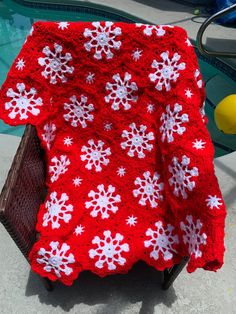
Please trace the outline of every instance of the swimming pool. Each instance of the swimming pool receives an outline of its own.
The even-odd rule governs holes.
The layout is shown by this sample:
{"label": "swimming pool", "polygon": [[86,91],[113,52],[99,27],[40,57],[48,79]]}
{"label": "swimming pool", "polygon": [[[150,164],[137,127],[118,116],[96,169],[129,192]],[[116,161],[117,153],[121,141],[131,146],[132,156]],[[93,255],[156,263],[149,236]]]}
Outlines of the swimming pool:
{"label": "swimming pool", "polygon": [[[11,65],[21,48],[31,28],[32,23],[38,20],[67,21],[83,21],[104,20],[104,19],[116,21],[121,20],[127,21],[140,22],[140,19],[127,15],[123,16],[123,13],[118,14],[116,11],[112,12],[104,11],[97,9],[90,10],[85,8],[63,12],[59,7],[55,10],[38,8],[26,8],[9,0],[0,2],[0,86],[5,79]],[[220,61],[216,59],[209,60],[203,57],[199,56],[199,63],[206,85],[207,97],[205,110],[209,120],[208,126],[215,148],[215,157],[221,156],[236,150],[236,136],[232,135],[225,135],[218,130],[215,125],[213,115],[214,108],[217,103],[228,94],[235,93],[236,85],[236,79],[235,70],[225,65]],[[9,127],[0,120],[0,133],[10,134],[12,135],[21,136],[24,129],[23,127]]]}

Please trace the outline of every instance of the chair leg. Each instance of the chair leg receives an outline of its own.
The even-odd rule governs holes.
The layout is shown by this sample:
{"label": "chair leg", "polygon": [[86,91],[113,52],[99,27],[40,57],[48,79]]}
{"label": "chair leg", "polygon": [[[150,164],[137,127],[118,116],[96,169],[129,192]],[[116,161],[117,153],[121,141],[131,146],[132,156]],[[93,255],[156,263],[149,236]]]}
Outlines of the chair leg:
{"label": "chair leg", "polygon": [[52,291],[54,288],[52,281],[47,278],[41,278],[44,286],[47,291]]}
{"label": "chair leg", "polygon": [[173,266],[170,270],[168,269],[164,270],[164,279],[162,285],[162,289],[165,290],[169,289],[169,288],[173,283],[183,269],[187,263],[189,259],[189,257],[184,257],[181,262],[180,264],[177,264]]}

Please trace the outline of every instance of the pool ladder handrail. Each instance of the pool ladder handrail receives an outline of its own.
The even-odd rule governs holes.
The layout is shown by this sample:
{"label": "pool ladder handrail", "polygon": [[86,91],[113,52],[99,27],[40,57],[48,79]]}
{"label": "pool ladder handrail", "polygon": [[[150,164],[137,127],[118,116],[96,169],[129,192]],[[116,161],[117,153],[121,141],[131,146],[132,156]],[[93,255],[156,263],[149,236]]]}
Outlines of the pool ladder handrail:
{"label": "pool ladder handrail", "polygon": [[232,52],[226,52],[210,51],[205,48],[202,41],[203,37],[203,35],[206,29],[214,20],[218,19],[218,18],[230,13],[235,10],[236,10],[236,4],[234,4],[216,13],[209,18],[205,21],[203,23],[199,29],[198,33],[197,34],[197,45],[200,52],[200,53],[209,57],[215,56],[213,57],[219,57],[236,58],[236,53]]}

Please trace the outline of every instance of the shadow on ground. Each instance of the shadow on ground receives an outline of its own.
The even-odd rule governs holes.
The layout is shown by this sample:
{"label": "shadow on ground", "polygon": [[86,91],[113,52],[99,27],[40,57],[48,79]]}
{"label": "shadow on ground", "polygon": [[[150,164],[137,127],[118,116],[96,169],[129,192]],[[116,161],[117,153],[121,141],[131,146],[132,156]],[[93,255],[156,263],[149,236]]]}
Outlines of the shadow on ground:
{"label": "shadow on ground", "polygon": [[40,281],[39,277],[31,272],[29,276],[25,294],[26,296],[39,295],[39,302],[55,307],[59,307],[68,313],[76,304],[84,304],[92,306],[100,304],[101,306],[96,313],[101,314],[115,314],[122,313],[132,304],[139,302],[142,303],[138,314],[153,314],[155,305],[162,303],[169,308],[176,299],[176,295],[173,287],[166,291],[161,290],[162,273],[148,266],[142,262],[138,262],[127,275],[116,275],[108,276],[104,278],[100,278],[90,272],[84,272],[79,275],[79,278],[70,288],[60,284],[56,284],[53,292],[47,292]]}
{"label": "shadow on ground", "polygon": [[235,39],[231,39],[215,38],[207,37],[206,40],[206,45],[207,47],[211,47],[210,51],[218,51],[222,53],[228,52],[235,53]]}

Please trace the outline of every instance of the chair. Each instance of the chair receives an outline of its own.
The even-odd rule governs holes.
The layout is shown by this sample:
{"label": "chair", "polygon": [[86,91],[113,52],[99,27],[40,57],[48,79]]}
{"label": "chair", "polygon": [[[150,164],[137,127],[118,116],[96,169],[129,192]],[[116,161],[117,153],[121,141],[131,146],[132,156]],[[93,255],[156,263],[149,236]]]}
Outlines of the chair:
{"label": "chair", "polygon": [[[46,195],[45,180],[45,166],[42,149],[41,149],[39,140],[37,136],[36,130],[32,125],[27,125],[23,136],[15,156],[10,170],[0,196],[0,220],[28,262],[28,255],[33,245],[37,239],[37,235],[35,228],[38,210]],[[162,289],[166,290],[172,285],[174,281],[188,262],[189,257],[184,257],[179,265],[178,264],[169,269],[164,269],[163,276]],[[48,291],[52,291],[53,287],[51,280],[43,278],[43,284]]]}

